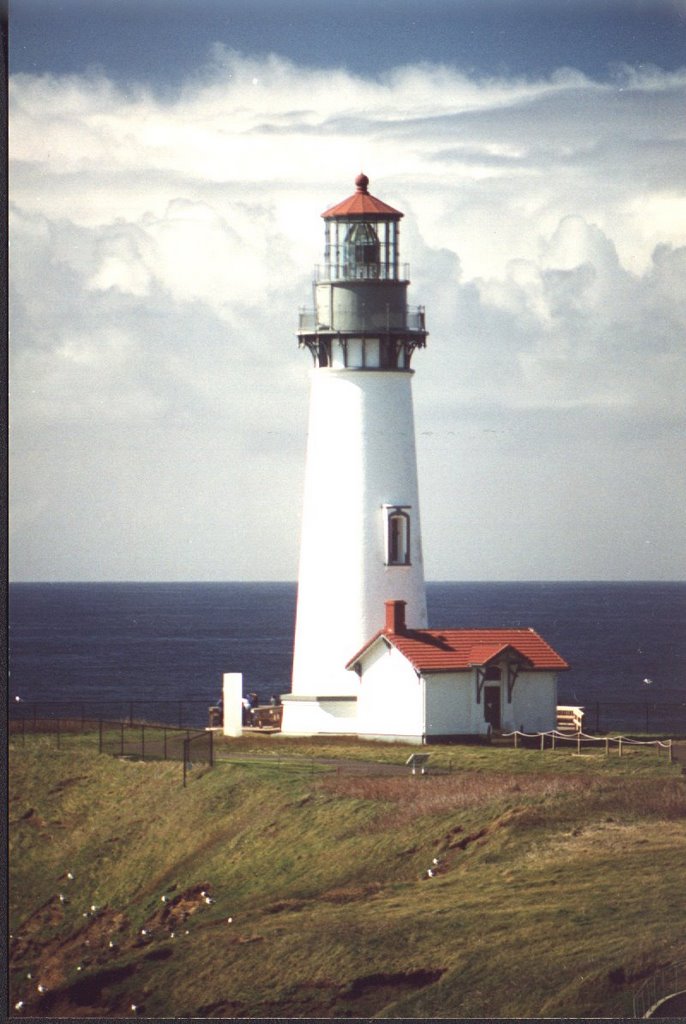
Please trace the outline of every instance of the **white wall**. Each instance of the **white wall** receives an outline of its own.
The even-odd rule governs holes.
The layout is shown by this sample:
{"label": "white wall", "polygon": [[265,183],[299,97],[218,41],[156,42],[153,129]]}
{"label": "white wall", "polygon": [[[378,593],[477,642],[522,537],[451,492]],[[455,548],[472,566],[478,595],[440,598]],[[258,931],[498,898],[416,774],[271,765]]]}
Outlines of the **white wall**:
{"label": "white wall", "polygon": [[528,732],[553,730],[556,726],[557,690],[557,674],[553,672],[520,672],[513,690],[512,704],[508,705],[505,699],[503,706],[503,726],[508,730],[521,729]]}
{"label": "white wall", "polygon": [[465,735],[484,734],[488,731],[483,715],[483,706],[475,703],[476,686],[474,671],[464,672],[426,674],[426,709],[427,735],[440,735],[461,734]]}
{"label": "white wall", "polygon": [[295,698],[287,694],[282,697],[283,716],[281,729],[282,733],[305,736],[321,734],[338,735],[355,735],[357,731],[357,703],[355,699],[337,700],[324,698],[319,700],[315,697],[307,699]]}
{"label": "white wall", "polygon": [[[410,372],[318,368],[313,371],[303,514],[292,693],[303,695],[357,694],[355,675],[345,671],[344,665],[384,623],[386,599],[405,599],[408,626],[425,627],[427,623]],[[411,506],[411,566],[385,566],[384,504]]]}
{"label": "white wall", "polygon": [[381,639],[366,655],[362,663],[363,672],[359,681],[358,716],[358,734],[382,738],[400,738],[421,740],[424,732],[424,684],[407,660],[394,647],[389,648]]}

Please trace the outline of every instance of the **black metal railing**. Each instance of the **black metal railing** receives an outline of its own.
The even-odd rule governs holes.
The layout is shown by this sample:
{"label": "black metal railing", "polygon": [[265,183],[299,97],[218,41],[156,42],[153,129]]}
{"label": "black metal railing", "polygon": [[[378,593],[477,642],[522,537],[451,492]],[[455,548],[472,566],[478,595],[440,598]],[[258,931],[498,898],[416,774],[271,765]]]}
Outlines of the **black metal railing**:
{"label": "black metal railing", "polygon": [[45,736],[52,737],[58,750],[72,742],[111,756],[143,760],[181,761],[183,768],[183,785],[186,785],[188,767],[195,763],[214,765],[214,735],[211,729],[199,730],[175,726],[125,720],[116,721],[83,717],[72,718],[55,715],[49,717],[14,716],[9,719],[9,734],[25,745],[28,737]]}
{"label": "black metal railing", "polygon": [[144,721],[153,724],[174,725],[178,727],[199,727],[207,725],[209,700],[197,698],[173,700],[135,698],[109,699],[86,698],[67,701],[41,700],[22,700],[9,705],[9,720],[28,719],[55,719],[127,721],[131,723]]}

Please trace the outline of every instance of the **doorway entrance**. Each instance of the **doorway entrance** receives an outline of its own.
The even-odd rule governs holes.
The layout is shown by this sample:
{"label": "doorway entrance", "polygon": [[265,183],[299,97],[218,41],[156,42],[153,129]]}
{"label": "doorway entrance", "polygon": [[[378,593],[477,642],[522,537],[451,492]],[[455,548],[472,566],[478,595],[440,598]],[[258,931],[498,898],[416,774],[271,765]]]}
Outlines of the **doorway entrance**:
{"label": "doorway entrance", "polygon": [[490,725],[492,730],[501,730],[501,691],[500,686],[485,686],[484,691],[484,717],[486,722]]}

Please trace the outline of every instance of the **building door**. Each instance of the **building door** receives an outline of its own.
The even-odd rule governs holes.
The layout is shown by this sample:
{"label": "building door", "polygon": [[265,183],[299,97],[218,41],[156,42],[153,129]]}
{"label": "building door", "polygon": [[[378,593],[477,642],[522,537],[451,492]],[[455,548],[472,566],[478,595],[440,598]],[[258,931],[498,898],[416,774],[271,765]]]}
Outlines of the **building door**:
{"label": "building door", "polygon": [[492,730],[500,730],[501,726],[501,693],[500,686],[485,686],[484,691],[484,717],[486,722],[490,725]]}

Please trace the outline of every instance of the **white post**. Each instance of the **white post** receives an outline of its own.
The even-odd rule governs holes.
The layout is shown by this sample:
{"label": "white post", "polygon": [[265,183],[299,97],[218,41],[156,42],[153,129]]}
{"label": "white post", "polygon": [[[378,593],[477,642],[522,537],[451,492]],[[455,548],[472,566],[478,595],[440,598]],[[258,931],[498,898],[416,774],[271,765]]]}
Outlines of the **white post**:
{"label": "white post", "polygon": [[243,691],[242,678],[242,673],[223,673],[223,713],[224,717],[223,730],[225,736],[238,737],[242,736],[242,695]]}

